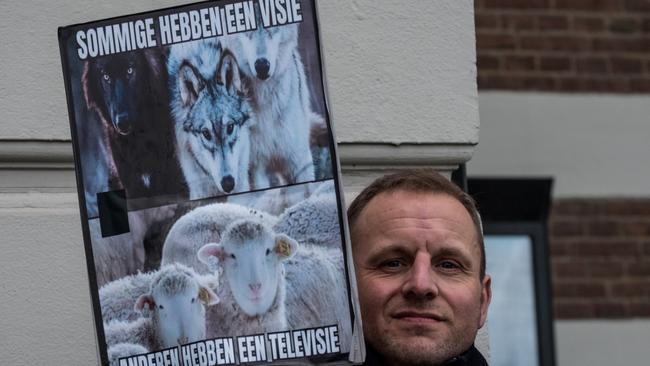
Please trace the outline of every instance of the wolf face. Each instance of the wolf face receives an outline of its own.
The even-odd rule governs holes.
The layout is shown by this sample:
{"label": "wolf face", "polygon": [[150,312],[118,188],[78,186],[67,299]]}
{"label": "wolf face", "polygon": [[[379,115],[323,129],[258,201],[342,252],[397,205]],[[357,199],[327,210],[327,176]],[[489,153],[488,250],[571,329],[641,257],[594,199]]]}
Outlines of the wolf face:
{"label": "wolf face", "polygon": [[141,80],[146,78],[148,70],[143,57],[139,53],[130,52],[119,55],[94,59],[86,63],[84,74],[84,93],[89,107],[97,110],[102,119],[106,124],[110,124],[115,131],[121,135],[127,135],[132,132],[137,122],[138,103],[140,103],[140,97],[137,86]]}
{"label": "wolf face", "polygon": [[298,38],[298,26],[295,24],[290,25],[265,28],[261,26],[262,21],[258,21],[258,29],[239,35],[234,42],[235,54],[244,59],[240,60],[243,70],[247,75],[256,77],[260,80],[265,80],[272,77],[276,74],[281,74],[286,69],[291,57],[291,51],[297,46]]}
{"label": "wolf face", "polygon": [[189,110],[181,128],[188,135],[186,145],[192,158],[204,177],[212,180],[220,192],[228,193],[249,190],[248,171],[250,156],[250,127],[253,123],[250,106],[243,95],[237,64],[232,55],[224,54],[215,77],[207,81],[191,63],[182,63],[178,73],[181,103]]}

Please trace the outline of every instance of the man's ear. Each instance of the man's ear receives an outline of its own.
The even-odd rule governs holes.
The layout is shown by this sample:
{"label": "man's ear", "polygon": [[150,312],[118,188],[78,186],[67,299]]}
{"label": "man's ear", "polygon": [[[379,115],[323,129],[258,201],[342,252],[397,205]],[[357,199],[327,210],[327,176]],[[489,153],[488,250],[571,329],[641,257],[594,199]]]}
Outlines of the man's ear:
{"label": "man's ear", "polygon": [[480,317],[480,321],[479,328],[483,327],[487,319],[488,309],[489,305],[491,301],[492,294],[491,289],[491,277],[486,274],[482,281],[481,297],[480,310],[481,310]]}

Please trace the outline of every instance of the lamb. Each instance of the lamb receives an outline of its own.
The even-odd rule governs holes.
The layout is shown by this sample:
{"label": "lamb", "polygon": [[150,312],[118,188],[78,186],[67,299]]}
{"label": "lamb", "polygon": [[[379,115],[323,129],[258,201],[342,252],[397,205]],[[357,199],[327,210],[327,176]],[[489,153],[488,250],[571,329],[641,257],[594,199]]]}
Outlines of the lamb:
{"label": "lamb", "polygon": [[122,343],[134,343],[142,345],[147,349],[152,351],[197,341],[205,338],[206,308],[219,302],[217,295],[208,287],[203,285],[194,271],[188,267],[178,264],[165,266],[155,273],[152,279],[149,292],[140,296],[135,302],[134,308],[148,316],[139,318],[132,322],[116,320],[105,325],[106,342],[109,347]]}
{"label": "lamb", "polygon": [[285,307],[285,283],[283,263],[294,255],[298,247],[298,242],[283,234],[277,234],[261,219],[250,218],[235,221],[226,227],[220,243],[208,243],[198,251],[198,258],[207,265],[214,264],[215,257],[223,270],[224,284],[218,288],[222,305],[210,309],[208,313],[207,328],[208,338],[229,335],[255,334],[265,332],[281,331],[287,328],[287,321]]}
{"label": "lamb", "polygon": [[267,222],[272,225],[277,221],[276,217],[240,205],[227,203],[215,203],[194,209],[177,220],[170,230],[164,242],[161,265],[173,263],[181,263],[193,268],[198,274],[206,274],[211,272],[207,265],[197,259],[196,254],[201,246],[207,243],[220,241],[223,232],[227,225],[234,221],[239,219],[256,217]]}
{"label": "lamb", "polygon": [[141,345],[132,343],[119,343],[109,348],[108,350],[109,366],[119,366],[119,359],[126,357],[148,353],[148,350]]}

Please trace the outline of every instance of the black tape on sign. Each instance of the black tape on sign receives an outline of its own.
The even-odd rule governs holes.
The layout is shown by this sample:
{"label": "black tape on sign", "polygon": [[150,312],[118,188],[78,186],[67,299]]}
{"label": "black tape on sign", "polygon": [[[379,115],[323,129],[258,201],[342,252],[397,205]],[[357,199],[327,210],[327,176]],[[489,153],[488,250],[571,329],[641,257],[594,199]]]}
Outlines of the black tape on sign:
{"label": "black tape on sign", "polygon": [[97,194],[97,200],[100,224],[102,237],[108,237],[130,232],[128,217],[127,204],[125,190],[116,190],[114,191],[102,192]]}

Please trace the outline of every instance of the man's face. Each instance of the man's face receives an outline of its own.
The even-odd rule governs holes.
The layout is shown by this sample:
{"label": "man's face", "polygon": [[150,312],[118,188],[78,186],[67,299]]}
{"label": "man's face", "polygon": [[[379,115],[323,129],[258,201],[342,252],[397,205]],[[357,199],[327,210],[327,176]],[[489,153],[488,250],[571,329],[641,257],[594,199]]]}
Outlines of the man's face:
{"label": "man's face", "polygon": [[358,217],[351,231],[365,339],[388,361],[395,365],[420,364],[437,364],[460,354],[472,345],[478,329],[484,324],[491,295],[489,275],[480,280],[480,251],[472,219],[461,203],[446,194],[417,193],[398,190],[379,194],[370,201]]}

